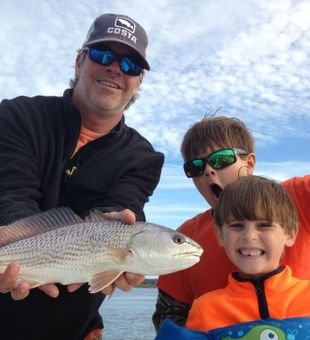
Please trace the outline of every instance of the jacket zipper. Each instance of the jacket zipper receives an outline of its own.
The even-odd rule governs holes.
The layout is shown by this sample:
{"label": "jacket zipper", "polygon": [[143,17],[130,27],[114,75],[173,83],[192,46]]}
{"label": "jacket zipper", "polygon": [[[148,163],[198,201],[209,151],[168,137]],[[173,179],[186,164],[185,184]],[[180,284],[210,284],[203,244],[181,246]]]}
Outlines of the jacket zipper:
{"label": "jacket zipper", "polygon": [[264,289],[264,282],[263,280],[259,280],[255,282],[254,283],[258,300],[258,303],[259,311],[261,319],[266,319],[270,317],[268,307],[267,301]]}

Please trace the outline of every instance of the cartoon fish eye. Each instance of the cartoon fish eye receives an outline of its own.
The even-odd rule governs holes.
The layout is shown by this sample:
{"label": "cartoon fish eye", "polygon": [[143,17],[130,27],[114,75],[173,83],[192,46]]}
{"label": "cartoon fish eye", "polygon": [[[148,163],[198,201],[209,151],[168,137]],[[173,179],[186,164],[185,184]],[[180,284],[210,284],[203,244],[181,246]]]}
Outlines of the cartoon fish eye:
{"label": "cartoon fish eye", "polygon": [[266,329],[261,332],[259,340],[277,340],[279,339],[278,336],[275,331],[274,331],[270,329]]}

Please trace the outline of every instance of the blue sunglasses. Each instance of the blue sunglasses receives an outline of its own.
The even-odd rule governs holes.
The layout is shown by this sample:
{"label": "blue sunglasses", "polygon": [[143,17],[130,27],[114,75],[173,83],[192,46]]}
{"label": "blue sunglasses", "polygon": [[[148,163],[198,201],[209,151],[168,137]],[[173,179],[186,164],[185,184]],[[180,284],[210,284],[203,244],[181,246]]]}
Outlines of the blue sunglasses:
{"label": "blue sunglasses", "polygon": [[136,76],[140,75],[142,71],[142,67],[140,66],[130,58],[125,56],[121,56],[110,50],[109,49],[101,50],[93,48],[89,48],[88,51],[89,58],[94,62],[101,65],[111,65],[116,59],[119,63],[119,65],[122,72],[127,75]]}

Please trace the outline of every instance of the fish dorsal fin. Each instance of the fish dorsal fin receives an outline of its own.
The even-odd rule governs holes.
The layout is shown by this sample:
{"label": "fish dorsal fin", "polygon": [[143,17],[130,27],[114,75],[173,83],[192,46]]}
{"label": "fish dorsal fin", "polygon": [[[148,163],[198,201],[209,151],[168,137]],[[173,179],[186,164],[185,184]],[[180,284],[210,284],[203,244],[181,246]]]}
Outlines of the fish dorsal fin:
{"label": "fish dorsal fin", "polygon": [[0,247],[16,241],[20,240],[49,231],[60,228],[64,226],[83,222],[84,221],[69,208],[64,207],[53,209],[24,218],[20,219],[13,223],[5,226],[0,226]]}

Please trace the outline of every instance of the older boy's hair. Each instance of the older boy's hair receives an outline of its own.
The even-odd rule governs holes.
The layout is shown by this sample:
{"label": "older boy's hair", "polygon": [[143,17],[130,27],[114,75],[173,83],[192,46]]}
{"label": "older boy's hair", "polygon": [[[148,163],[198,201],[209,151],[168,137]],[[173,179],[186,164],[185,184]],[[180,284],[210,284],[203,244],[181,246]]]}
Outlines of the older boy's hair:
{"label": "older boy's hair", "polygon": [[251,175],[253,176],[241,177],[234,182],[227,185],[221,194],[217,205],[214,211],[214,220],[216,225],[220,228],[224,225],[233,221],[252,220],[265,220],[271,222],[276,222],[282,225],[286,232],[298,231],[298,213],[295,205],[288,192],[280,184],[273,180],[263,177]]}
{"label": "older boy's hair", "polygon": [[198,122],[191,126],[184,136],[181,146],[181,151],[184,161],[188,161],[205,153],[206,153],[207,148],[215,148],[215,146],[222,148],[239,148],[249,153],[254,152],[254,138],[242,121],[233,117],[206,115]]}

